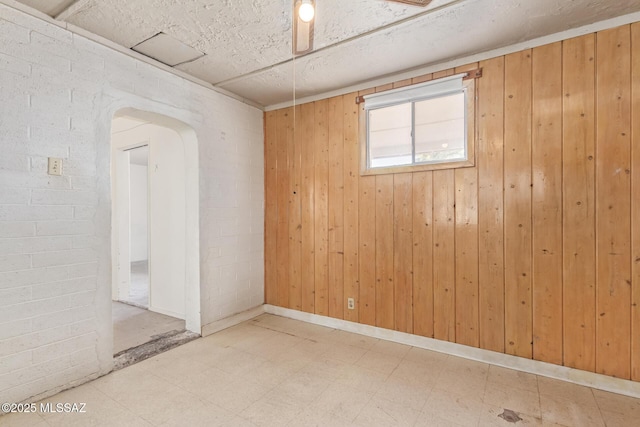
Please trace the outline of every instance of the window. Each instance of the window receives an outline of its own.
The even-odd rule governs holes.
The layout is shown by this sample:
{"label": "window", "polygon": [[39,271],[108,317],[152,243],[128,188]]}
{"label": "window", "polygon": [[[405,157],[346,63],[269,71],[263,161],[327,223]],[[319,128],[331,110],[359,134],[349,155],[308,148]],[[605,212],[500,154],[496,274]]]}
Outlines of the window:
{"label": "window", "polygon": [[465,79],[469,74],[473,77],[479,76],[479,70],[457,75],[420,84],[365,96],[363,113],[366,121],[366,147],[363,156],[363,174],[390,173],[404,171],[439,169],[470,166],[474,166],[474,149],[473,144],[475,91],[474,79]]}

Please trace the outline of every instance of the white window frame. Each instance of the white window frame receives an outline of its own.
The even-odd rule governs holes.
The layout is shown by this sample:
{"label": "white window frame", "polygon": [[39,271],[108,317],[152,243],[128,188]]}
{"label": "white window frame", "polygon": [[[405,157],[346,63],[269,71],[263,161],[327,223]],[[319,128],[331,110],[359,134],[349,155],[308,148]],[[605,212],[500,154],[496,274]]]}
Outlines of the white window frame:
{"label": "white window frame", "polygon": [[[475,84],[475,77],[481,76],[481,70],[471,71],[419,84],[367,95],[359,98],[360,106],[361,175],[369,175],[458,168],[463,167],[471,167],[475,165],[475,105],[476,101]],[[401,104],[412,103],[445,96],[461,92],[465,93],[465,150],[466,158],[463,160],[420,162],[403,165],[397,165],[382,167],[371,167],[369,155],[369,111]],[[415,159],[415,136],[414,123],[412,118],[412,159]]]}

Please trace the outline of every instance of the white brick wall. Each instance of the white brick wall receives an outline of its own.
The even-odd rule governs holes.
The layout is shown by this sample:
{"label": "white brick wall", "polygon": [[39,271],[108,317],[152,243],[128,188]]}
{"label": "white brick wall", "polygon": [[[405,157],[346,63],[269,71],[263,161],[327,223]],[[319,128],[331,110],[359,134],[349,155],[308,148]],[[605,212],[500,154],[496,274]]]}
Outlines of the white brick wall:
{"label": "white brick wall", "polygon": [[[110,371],[112,362],[109,145],[111,117],[120,108],[130,107],[171,116],[192,126],[197,135],[200,167],[200,254],[202,325],[206,324],[263,303],[263,136],[261,111],[98,44],[45,21],[27,15],[4,5],[0,7],[0,402],[19,401],[46,394]],[[64,158],[64,176],[47,176],[47,157]]]}

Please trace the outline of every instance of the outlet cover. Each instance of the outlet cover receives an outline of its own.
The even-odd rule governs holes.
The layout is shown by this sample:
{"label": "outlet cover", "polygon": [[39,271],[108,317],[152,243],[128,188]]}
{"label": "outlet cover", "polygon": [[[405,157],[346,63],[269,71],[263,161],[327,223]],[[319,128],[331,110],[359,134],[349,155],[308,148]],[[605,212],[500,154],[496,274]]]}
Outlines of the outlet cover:
{"label": "outlet cover", "polygon": [[355,309],[355,303],[354,298],[348,298],[347,301],[348,309],[351,310]]}
{"label": "outlet cover", "polygon": [[48,157],[48,174],[50,175],[54,175],[61,176],[62,174],[62,159],[60,158],[54,158],[50,157],[49,159]]}

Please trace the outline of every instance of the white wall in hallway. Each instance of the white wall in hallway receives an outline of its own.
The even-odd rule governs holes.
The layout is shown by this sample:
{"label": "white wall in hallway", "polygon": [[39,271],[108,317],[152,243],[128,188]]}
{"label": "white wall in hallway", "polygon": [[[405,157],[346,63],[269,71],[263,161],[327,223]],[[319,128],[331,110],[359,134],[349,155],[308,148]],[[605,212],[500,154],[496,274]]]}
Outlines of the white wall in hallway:
{"label": "white wall in hallway", "polygon": [[[0,402],[16,402],[49,394],[107,372],[112,368],[110,201],[110,127],[114,112],[127,107],[150,111],[180,120],[195,130],[199,163],[199,236],[201,324],[205,325],[263,303],[263,112],[257,109],[76,35],[45,19],[40,19],[0,4],[0,171]],[[63,176],[47,175],[47,157],[63,157]]]}
{"label": "white wall in hallway", "polygon": [[153,127],[150,131],[149,157],[151,168],[149,177],[150,205],[150,239],[149,258],[150,296],[149,309],[181,319],[185,319],[186,235],[186,213],[185,150],[182,140],[176,132],[169,129],[151,125],[144,125]]}
{"label": "white wall in hallway", "polygon": [[[127,264],[123,268],[128,268],[129,262],[149,258],[149,310],[185,320],[185,310],[187,239],[186,233],[187,203],[185,195],[187,191],[186,173],[188,165],[185,158],[185,144],[180,135],[174,130],[151,123],[143,123],[131,129],[112,133],[112,158],[116,157],[118,151],[126,150],[130,160],[129,192],[113,192],[113,200],[114,212],[118,213],[120,209],[130,209],[130,224],[114,223],[114,233],[119,236],[123,234],[116,228],[123,227],[130,231],[129,239],[131,251],[129,257],[119,262]],[[144,148],[128,149],[142,143],[147,144],[147,161],[150,169],[147,177],[147,167],[133,164],[142,157],[136,151]],[[145,258],[140,258],[140,243],[135,241],[145,239]],[[120,242],[114,238],[114,245],[127,245],[126,241]],[[123,118],[116,118],[113,123],[115,128]],[[149,247],[148,255],[146,251],[147,225]],[[128,290],[121,288],[119,294],[126,294]],[[113,286],[118,286],[120,281],[116,280]],[[121,176],[115,176],[116,182]],[[118,265],[113,268],[122,268]]]}
{"label": "white wall in hallway", "polygon": [[130,163],[130,195],[131,241],[131,250],[130,254],[131,262],[148,260],[148,222],[147,218],[148,212],[148,196],[147,192],[148,188],[148,181],[147,177],[148,171],[148,166]]}

